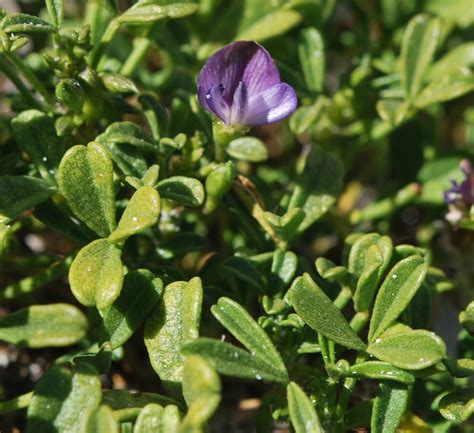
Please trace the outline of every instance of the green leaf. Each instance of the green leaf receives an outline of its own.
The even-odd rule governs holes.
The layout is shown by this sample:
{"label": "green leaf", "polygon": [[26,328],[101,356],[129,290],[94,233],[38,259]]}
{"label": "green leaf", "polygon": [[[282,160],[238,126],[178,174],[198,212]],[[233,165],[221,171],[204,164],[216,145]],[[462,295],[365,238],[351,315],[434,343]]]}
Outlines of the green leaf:
{"label": "green leaf", "polygon": [[253,137],[243,137],[232,140],[225,149],[227,154],[234,158],[238,160],[253,162],[259,162],[267,160],[268,156],[268,151],[264,143],[260,139]]}
{"label": "green leaf", "polygon": [[162,406],[175,405],[181,406],[178,402],[170,398],[154,393],[136,392],[125,390],[104,390],[102,394],[102,403],[108,405],[114,410],[118,410],[130,408],[141,408],[151,403],[154,403]]}
{"label": "green leaf", "polygon": [[128,24],[134,24],[151,23],[166,18],[176,19],[190,15],[198,9],[198,5],[195,3],[187,2],[159,5],[150,1],[143,1],[137,3],[117,18],[116,18],[118,22]]}
{"label": "green leaf", "polygon": [[236,339],[254,355],[263,361],[273,366],[281,371],[282,375],[287,375],[287,369],[279,353],[266,333],[247,312],[243,307],[231,299],[223,297],[219,299],[217,304],[211,307],[211,311],[214,316]]}
{"label": "green leaf", "polygon": [[174,282],[165,287],[161,300],[146,322],[145,327],[145,342],[152,366],[166,387],[175,395],[179,395],[181,391],[182,369],[182,360],[181,347],[184,342],[198,337],[203,293],[200,279],[196,277],[187,282],[181,281]]}
{"label": "green leaf", "polygon": [[86,353],[78,355],[73,358],[73,362],[75,365],[86,364],[94,368],[98,374],[107,374],[111,364],[113,348],[110,342],[105,342],[96,353]]}
{"label": "green leaf", "polygon": [[136,421],[133,429],[133,433],[156,433],[162,431],[161,426],[161,419],[163,412],[163,407],[155,403],[150,403],[145,406],[140,413]]}
{"label": "green leaf", "polygon": [[302,106],[297,109],[290,118],[289,123],[290,128],[295,135],[300,135],[308,131],[313,127],[317,125],[320,118],[324,110],[328,104],[326,98],[320,97],[310,106]]}
{"label": "green leaf", "polygon": [[444,204],[444,191],[448,190],[451,186],[451,180],[462,182],[464,176],[458,165],[462,158],[459,156],[444,156],[428,161],[422,166],[417,175],[417,180],[422,184],[420,202],[428,204],[439,205]]}
{"label": "green leaf", "polygon": [[56,183],[55,175],[64,152],[64,146],[56,133],[53,119],[38,110],[27,110],[16,116],[12,121],[13,134],[16,141],[22,150],[26,152],[42,177],[54,186]]}
{"label": "green leaf", "polygon": [[74,214],[101,237],[106,237],[116,228],[115,207],[115,195],[113,183],[113,169],[112,162],[106,151],[100,144],[93,142],[87,146],[79,145],[74,146],[67,151],[60,164],[57,179],[61,190]]}
{"label": "green leaf", "polygon": [[197,355],[191,355],[186,357],[183,367],[183,393],[189,409],[183,420],[179,433],[200,431],[205,424],[211,417],[215,411],[221,399],[220,393],[221,389],[220,379],[212,365],[205,359]]}
{"label": "green leaf", "polygon": [[271,272],[272,278],[271,283],[274,287],[276,292],[285,288],[290,284],[293,279],[297,269],[298,263],[298,258],[296,254],[291,251],[286,251],[281,249],[277,249],[274,253],[272,263]]}
{"label": "green leaf", "polygon": [[181,176],[173,176],[161,181],[158,185],[158,190],[162,198],[173,200],[188,206],[195,207],[202,205],[205,197],[203,184],[198,180],[193,178]]}
{"label": "green leaf", "polygon": [[168,132],[169,120],[168,115],[165,109],[159,100],[154,96],[150,94],[143,94],[138,97],[138,100],[143,107],[143,111],[146,117],[153,135],[154,139],[157,141]]}
{"label": "green leaf", "polygon": [[57,303],[59,304],[39,305],[34,305],[24,308],[0,318],[0,339],[14,344],[27,346],[33,348],[51,347],[56,346],[60,347],[75,344],[84,338],[88,327],[88,323],[86,318],[82,312],[72,305]]}
{"label": "green leaf", "polygon": [[53,364],[43,376],[35,387],[34,393],[27,412],[27,422],[26,433],[81,433],[81,421],[86,411],[99,407],[101,400],[101,382],[95,371],[90,366],[82,365],[75,369]]}
{"label": "green leaf", "polygon": [[434,63],[431,68],[428,75],[429,81],[435,82],[444,78],[453,71],[463,67],[469,68],[474,66],[474,42],[467,42],[461,44],[454,48],[449,50],[442,58]]}
{"label": "green leaf", "polygon": [[390,271],[382,284],[377,295],[370,323],[368,338],[371,343],[392,324],[405,309],[425,279],[428,267],[423,258],[417,255],[413,255],[402,260],[395,265]]}
{"label": "green leaf", "polygon": [[468,332],[473,333],[474,333],[474,301],[471,301],[473,302],[469,303],[465,310],[461,312],[459,316],[459,320],[461,324]]}
{"label": "green leaf", "polygon": [[310,27],[301,31],[298,47],[299,60],[302,68],[305,81],[308,89],[314,92],[320,92],[323,90],[324,82],[325,65],[324,48],[324,43],[320,33],[315,27]]}
{"label": "green leaf", "polygon": [[290,289],[291,293],[291,301],[296,312],[311,328],[320,333],[329,339],[343,346],[359,350],[363,350],[366,346],[351,327],[340,311],[331,301],[312,279],[308,273],[303,276],[297,278]]}
{"label": "green leaf", "polygon": [[458,390],[449,393],[442,398],[439,404],[439,409],[442,416],[453,423],[459,424],[469,419],[474,413],[474,388],[468,388],[464,389]]}
{"label": "green leaf", "polygon": [[91,409],[82,416],[81,427],[78,431],[81,433],[120,433],[120,429],[118,424],[110,407],[103,405],[96,409]]}
{"label": "green leaf", "polygon": [[435,18],[431,18],[425,15],[416,15],[409,23],[405,31],[403,38],[400,59],[401,84],[405,92],[405,98],[410,101],[417,95],[421,87],[427,71],[432,61],[433,56],[437,46],[439,37],[441,33],[441,24],[439,19]]}
{"label": "green leaf", "polygon": [[469,377],[474,375],[474,359],[444,359],[443,362],[449,372],[453,377],[462,378]]}
{"label": "green leaf", "polygon": [[301,21],[302,17],[299,12],[289,9],[277,9],[263,16],[245,28],[241,29],[239,33],[235,38],[235,40],[251,40],[262,41],[285,33],[289,30],[297,25]]}
{"label": "green leaf", "polygon": [[109,73],[105,72],[100,74],[100,79],[104,87],[109,91],[113,93],[124,94],[134,93],[138,93],[138,89],[135,84],[132,80],[122,75],[115,73]]}
{"label": "green leaf", "polygon": [[398,427],[401,421],[403,415],[407,408],[408,403],[409,391],[406,386],[392,382],[381,382],[379,389],[379,393],[374,402],[371,420],[371,433],[396,433]]}
{"label": "green leaf", "polygon": [[101,341],[110,341],[114,349],[123,345],[134,333],[148,316],[158,301],[161,295],[163,287],[163,282],[149,271],[144,269],[139,269],[125,274],[122,291],[119,296],[112,305],[105,309],[100,311],[103,321],[103,325]]}
{"label": "green leaf", "polygon": [[449,74],[438,80],[431,82],[428,86],[424,88],[416,98],[414,103],[419,108],[424,108],[432,104],[450,100],[471,92],[474,90],[474,75],[471,70],[465,67],[461,67],[455,70],[452,70]]}
{"label": "green leaf", "polygon": [[400,100],[394,99],[382,99],[377,102],[376,107],[377,112],[382,119],[392,125],[397,126],[402,123],[406,116],[408,107],[406,103]]}
{"label": "green leaf", "polygon": [[329,153],[322,151],[319,147],[314,147],[307,158],[302,172],[298,179],[289,203],[288,209],[297,208],[301,208],[306,214],[305,218],[298,228],[298,233],[301,233],[328,211],[330,207],[334,204],[342,186],[343,170],[342,164],[336,157]]}
{"label": "green leaf", "polygon": [[85,93],[81,85],[77,80],[69,78],[61,79],[56,86],[55,93],[57,99],[64,105],[71,110],[77,113],[81,112],[84,103],[85,97]]}
{"label": "green leaf", "polygon": [[54,189],[49,184],[42,180],[34,177],[26,176],[0,176],[0,220],[3,217],[10,219],[14,218],[23,212],[32,208],[45,201],[54,193]]}
{"label": "green leaf", "polygon": [[287,393],[288,407],[291,423],[296,433],[323,433],[324,431],[321,426],[318,416],[313,405],[310,400],[301,388],[294,382],[290,382],[287,386]]}
{"label": "green leaf", "polygon": [[432,332],[424,330],[412,330],[408,329],[400,332],[387,332],[379,337],[367,347],[367,352],[381,360],[403,369],[418,370],[432,366],[441,360],[446,356],[446,348],[442,339]]}
{"label": "green leaf", "polygon": [[105,239],[97,239],[80,250],[72,264],[69,273],[69,280],[72,291],[77,300],[86,306],[96,306],[101,309],[110,306],[119,295],[122,287],[123,279],[123,272],[119,249]]}
{"label": "green leaf", "polygon": [[143,186],[136,191],[130,200],[120,220],[117,229],[108,237],[109,241],[114,242],[125,239],[130,236],[138,233],[156,224],[160,213],[160,198],[158,192],[153,188],[149,186]]}
{"label": "green leaf", "polygon": [[32,15],[20,13],[14,13],[7,15],[1,22],[2,30],[8,33],[27,33],[50,32],[54,31],[54,26],[42,19],[38,17]]}
{"label": "green leaf", "polygon": [[260,273],[256,270],[251,261],[244,257],[237,256],[233,256],[228,258],[225,262],[224,267],[227,272],[255,289],[260,292],[263,292],[265,287],[265,283],[261,277]]}
{"label": "green leaf", "polygon": [[354,296],[354,306],[357,311],[364,311],[369,308],[376,290],[382,277],[390,263],[393,251],[393,245],[389,237],[385,236],[382,237],[376,234],[367,234],[358,239],[354,244],[350,250],[348,267],[349,271],[358,277],[357,287]]}
{"label": "green leaf", "polygon": [[182,347],[182,353],[186,355],[191,354],[199,355],[211,362],[219,373],[225,375],[250,379],[262,380],[286,384],[288,380],[287,374],[282,374],[281,370],[263,361],[259,358],[244,350],[230,344],[218,340],[201,337],[195,340],[184,343]]}
{"label": "green leaf", "polygon": [[46,6],[52,22],[55,27],[57,28],[61,27],[63,21],[64,15],[64,0],[46,0]]}
{"label": "green leaf", "polygon": [[357,364],[355,364],[350,367],[346,375],[351,377],[376,379],[381,380],[391,380],[409,385],[414,383],[415,378],[412,374],[408,372],[393,366],[389,363],[377,361],[370,361]]}

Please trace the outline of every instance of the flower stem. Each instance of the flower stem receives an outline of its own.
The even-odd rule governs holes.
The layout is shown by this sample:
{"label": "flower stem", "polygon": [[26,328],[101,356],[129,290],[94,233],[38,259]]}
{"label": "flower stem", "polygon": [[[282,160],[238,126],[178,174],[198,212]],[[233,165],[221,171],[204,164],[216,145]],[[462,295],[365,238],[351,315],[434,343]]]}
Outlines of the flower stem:
{"label": "flower stem", "polygon": [[343,309],[347,304],[350,300],[352,296],[352,293],[349,287],[342,287],[342,288],[335,300],[333,302],[339,309]]}

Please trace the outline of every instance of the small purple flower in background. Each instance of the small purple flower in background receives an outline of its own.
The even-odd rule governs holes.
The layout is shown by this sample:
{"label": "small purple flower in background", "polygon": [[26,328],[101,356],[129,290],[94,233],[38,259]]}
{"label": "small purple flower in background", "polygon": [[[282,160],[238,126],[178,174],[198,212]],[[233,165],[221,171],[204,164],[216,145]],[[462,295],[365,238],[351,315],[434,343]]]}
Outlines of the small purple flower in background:
{"label": "small purple flower in background", "polygon": [[297,101],[294,89],[286,83],[281,82],[279,73],[269,53],[258,43],[251,41],[238,41],[225,46],[210,57],[200,72],[198,80],[198,95],[201,105],[208,111],[214,114],[227,125],[254,126],[268,124],[284,119],[296,109]]}
{"label": "small purple flower in background", "polygon": [[470,208],[474,203],[474,172],[471,164],[467,159],[460,161],[460,167],[466,177],[460,184],[452,179],[452,187],[448,190],[444,192],[444,198],[446,203],[449,207],[449,211],[445,219],[454,224],[458,223],[462,218],[469,215]]}

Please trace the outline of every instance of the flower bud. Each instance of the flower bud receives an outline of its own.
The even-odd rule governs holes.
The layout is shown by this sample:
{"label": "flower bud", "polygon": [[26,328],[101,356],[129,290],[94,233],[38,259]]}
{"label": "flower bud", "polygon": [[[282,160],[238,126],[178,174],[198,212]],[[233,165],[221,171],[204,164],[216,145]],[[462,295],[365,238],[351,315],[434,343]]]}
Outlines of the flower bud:
{"label": "flower bud", "polygon": [[205,184],[206,194],[207,192],[206,210],[209,212],[215,209],[218,205],[218,201],[231,187],[236,174],[236,170],[234,162],[230,161],[226,163],[220,164],[207,176]]}
{"label": "flower bud", "polygon": [[84,92],[81,86],[77,80],[71,79],[63,79],[56,85],[56,95],[57,99],[67,107],[74,112],[80,112],[82,108],[84,101]]}

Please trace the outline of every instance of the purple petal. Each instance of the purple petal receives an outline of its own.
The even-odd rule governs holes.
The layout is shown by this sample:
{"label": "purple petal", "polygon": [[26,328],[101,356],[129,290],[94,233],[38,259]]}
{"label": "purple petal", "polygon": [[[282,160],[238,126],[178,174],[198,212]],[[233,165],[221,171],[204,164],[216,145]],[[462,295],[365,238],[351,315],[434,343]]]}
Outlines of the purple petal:
{"label": "purple petal", "polygon": [[296,95],[294,89],[286,83],[279,83],[258,94],[250,97],[248,109],[245,118],[244,124],[250,126],[256,126],[276,122],[288,116],[296,109],[297,103]]}
{"label": "purple petal", "polygon": [[281,81],[280,80],[279,73],[269,53],[260,45],[252,41],[237,41],[226,46],[218,51],[210,57],[200,72],[198,80],[198,95],[200,103],[206,108],[210,108],[208,105],[205,97],[211,87],[222,83],[224,88],[223,97],[229,106],[232,104],[235,92],[238,86],[241,81],[245,83],[249,94],[253,94],[258,93]]}
{"label": "purple petal", "polygon": [[240,82],[234,94],[233,99],[230,115],[229,122],[231,124],[243,124],[248,107],[248,99],[247,86],[242,82]]}
{"label": "purple petal", "polygon": [[226,102],[223,97],[223,90],[221,85],[215,85],[210,88],[208,93],[206,94],[205,99],[207,103],[208,109],[227,124],[229,119],[229,108]]}

